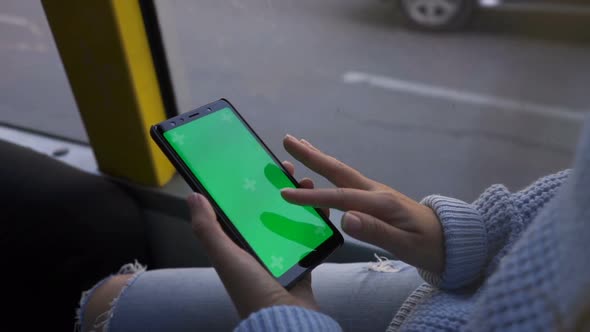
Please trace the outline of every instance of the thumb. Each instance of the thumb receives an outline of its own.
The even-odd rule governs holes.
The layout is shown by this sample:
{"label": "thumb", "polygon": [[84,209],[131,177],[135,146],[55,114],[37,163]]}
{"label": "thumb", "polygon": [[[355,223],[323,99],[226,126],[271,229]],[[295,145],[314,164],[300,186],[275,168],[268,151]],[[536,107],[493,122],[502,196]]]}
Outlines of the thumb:
{"label": "thumb", "polygon": [[219,259],[231,255],[238,247],[225,233],[218,222],[213,208],[207,199],[202,195],[193,192],[187,199],[190,210],[191,218],[191,227],[195,235],[199,240],[210,257]]}
{"label": "thumb", "polygon": [[221,280],[242,318],[246,318],[252,313],[275,304],[288,304],[284,297],[290,295],[251,255],[236,245],[224,232],[216,218],[213,208],[205,197],[197,193],[189,195],[188,202],[191,212],[191,223],[193,231],[202,244]]}
{"label": "thumb", "polygon": [[395,249],[402,247],[399,245],[405,242],[405,238],[402,231],[373,216],[357,211],[348,211],[343,216],[341,222],[343,230],[352,237],[357,239],[380,247],[394,254]]}

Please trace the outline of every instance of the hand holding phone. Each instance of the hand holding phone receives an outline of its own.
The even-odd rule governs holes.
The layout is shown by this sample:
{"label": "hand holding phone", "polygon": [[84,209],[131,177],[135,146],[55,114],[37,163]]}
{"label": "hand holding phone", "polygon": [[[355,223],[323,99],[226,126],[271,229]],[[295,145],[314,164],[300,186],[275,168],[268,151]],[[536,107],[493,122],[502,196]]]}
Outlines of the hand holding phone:
{"label": "hand holding phone", "polygon": [[152,127],[152,137],[193,190],[202,193],[210,202],[223,229],[238,245],[248,252],[284,287],[289,288],[331,254],[343,241],[342,236],[322,211],[313,207],[294,205],[284,200],[280,194],[281,189],[299,187],[297,183],[236,110],[227,100],[222,99],[192,111],[167,120]]}
{"label": "hand holding phone", "polygon": [[[230,296],[240,316],[244,319],[251,314],[265,308],[277,305],[295,305],[318,311],[311,287],[311,273],[307,274],[288,291],[275,280],[253,257],[237,245],[224,233],[216,219],[215,214],[211,206],[203,195],[193,194],[188,197],[188,202],[191,212],[191,224],[195,234],[203,245],[212,263]],[[313,183],[306,180],[301,188],[313,189]],[[288,171],[293,174],[292,168]]]}

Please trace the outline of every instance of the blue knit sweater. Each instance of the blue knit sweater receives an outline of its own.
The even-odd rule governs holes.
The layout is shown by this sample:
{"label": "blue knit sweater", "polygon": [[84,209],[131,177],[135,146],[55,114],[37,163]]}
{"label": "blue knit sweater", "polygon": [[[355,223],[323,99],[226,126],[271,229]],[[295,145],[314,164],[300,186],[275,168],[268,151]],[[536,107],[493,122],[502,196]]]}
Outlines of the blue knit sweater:
{"label": "blue knit sweater", "polygon": [[[420,271],[426,282],[412,293],[394,317],[386,332],[402,331],[456,330],[477,331],[501,330],[528,331],[569,330],[580,322],[581,310],[590,308],[590,253],[585,250],[590,242],[590,126],[587,121],[573,169],[544,177],[520,192],[512,193],[502,185],[495,185],[489,188],[472,204],[440,196],[429,196],[421,202],[432,208],[437,214],[442,225],[445,241],[445,269],[441,275]],[[331,318],[321,313],[291,306],[275,306],[255,313],[238,325],[236,331],[341,331],[340,326]]]}

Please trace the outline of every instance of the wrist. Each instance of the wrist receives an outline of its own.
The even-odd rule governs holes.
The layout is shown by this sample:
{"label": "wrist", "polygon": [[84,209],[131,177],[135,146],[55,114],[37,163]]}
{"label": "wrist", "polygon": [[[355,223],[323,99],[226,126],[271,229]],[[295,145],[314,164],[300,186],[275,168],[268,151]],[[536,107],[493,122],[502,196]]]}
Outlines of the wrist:
{"label": "wrist", "polygon": [[438,273],[432,270],[421,270],[420,273],[426,281],[439,287],[449,289],[458,288],[471,283],[480,277],[487,255],[487,240],[485,227],[481,216],[473,206],[459,200],[436,195],[427,197],[421,202],[433,211],[437,217],[443,236],[443,266]]}
{"label": "wrist", "polygon": [[435,211],[430,207],[422,204],[420,214],[416,220],[419,220],[421,225],[424,227],[422,241],[418,244],[424,251],[423,258],[418,266],[420,268],[438,274],[442,274],[445,266],[445,257],[444,238],[442,225]]}

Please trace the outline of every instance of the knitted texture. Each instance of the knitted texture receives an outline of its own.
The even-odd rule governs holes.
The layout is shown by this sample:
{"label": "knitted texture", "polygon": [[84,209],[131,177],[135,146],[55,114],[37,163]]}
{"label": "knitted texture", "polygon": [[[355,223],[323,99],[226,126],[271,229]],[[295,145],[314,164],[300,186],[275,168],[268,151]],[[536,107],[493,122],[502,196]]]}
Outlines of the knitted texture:
{"label": "knitted texture", "polygon": [[324,331],[328,332],[335,331],[341,331],[340,325],[328,316],[318,312],[301,308],[296,306],[276,306],[264,309],[250,315],[247,319],[243,321],[236,327],[235,332],[260,331],[285,331],[301,332]]}
{"label": "knitted texture", "polygon": [[430,207],[436,212],[443,229],[445,245],[445,269],[440,276],[424,270],[419,270],[421,276],[429,283],[443,289],[453,289],[465,286],[477,280],[486,261],[487,243],[485,226],[481,216],[474,207],[458,200],[437,196],[429,196],[421,202]]}
{"label": "knitted texture", "polygon": [[[443,229],[445,240],[445,270],[439,275],[420,270],[424,278],[431,283],[420,286],[406,301],[398,311],[387,331],[493,331],[563,331],[588,329],[587,322],[590,309],[590,255],[586,250],[590,241],[590,120],[587,121],[577,153],[573,171],[566,170],[540,179],[523,190],[511,194],[504,185],[495,185],[489,188],[472,204],[440,196],[429,196],[423,202],[437,213]],[[239,326],[249,327],[240,331],[249,331],[258,326],[263,330],[276,327],[286,330],[312,331],[335,330],[338,326],[326,316],[303,309],[275,307],[261,311],[255,322],[268,321],[267,325],[250,325],[254,315]]]}
{"label": "knitted texture", "polygon": [[[492,260],[496,269],[482,288],[465,330],[479,331],[484,330],[543,331],[551,330],[570,331],[586,331],[590,326],[583,326],[582,312],[590,310],[590,256],[586,250],[590,236],[590,131],[587,125],[581,144],[578,149],[577,160],[567,182],[545,209],[540,210],[528,209],[530,202],[544,202],[551,194],[552,189],[543,191],[538,188],[528,187],[524,194],[515,195],[515,201],[523,205],[519,210],[522,220],[534,218],[534,222],[524,231],[520,239],[508,250],[502,248]],[[543,182],[543,187],[552,188],[560,178],[559,174]],[[508,252],[504,258],[500,259],[502,252]],[[529,195],[529,191],[538,194]]]}
{"label": "knitted texture", "polygon": [[[543,243],[534,243],[539,239],[529,239],[523,236],[523,232],[533,222],[534,218],[552,199],[568,177],[569,170],[542,178],[523,190],[513,194],[503,185],[495,185],[486,190],[472,205],[453,199],[437,196],[427,197],[423,202],[436,212],[443,227],[445,242],[445,269],[441,276],[420,270],[426,281],[436,286],[418,300],[414,299],[414,310],[407,312],[398,311],[391,324],[388,331],[404,330],[411,331],[446,330],[459,330],[471,321],[471,314],[479,297],[492,293],[503,299],[498,308],[503,313],[506,320],[512,322],[514,314],[513,304],[517,309],[523,305],[524,298],[513,297],[517,288],[528,286],[530,282],[546,276],[550,271],[542,268],[545,261],[552,258],[540,251],[528,252],[535,257],[520,257],[523,261],[519,267],[527,267],[532,269],[526,271],[512,267],[509,284],[503,284],[498,288],[493,287],[487,291],[491,278],[481,287],[487,276],[495,274],[499,263],[517,242],[522,243],[528,248],[540,246],[547,247],[555,245],[556,240],[545,239]],[[484,330],[478,319],[472,330]],[[538,264],[531,268],[530,264],[535,258]],[[459,231],[460,230],[460,239],[454,239]],[[479,246],[474,239],[481,239]],[[461,215],[468,216],[463,218],[457,218]]]}
{"label": "knitted texture", "polygon": [[506,254],[541,209],[554,197],[557,190],[569,175],[569,169],[540,179],[525,189],[514,194],[510,193],[504,185],[495,185],[486,190],[474,204],[484,220],[488,239],[488,262],[486,270],[486,275],[493,273],[499,262]]}

